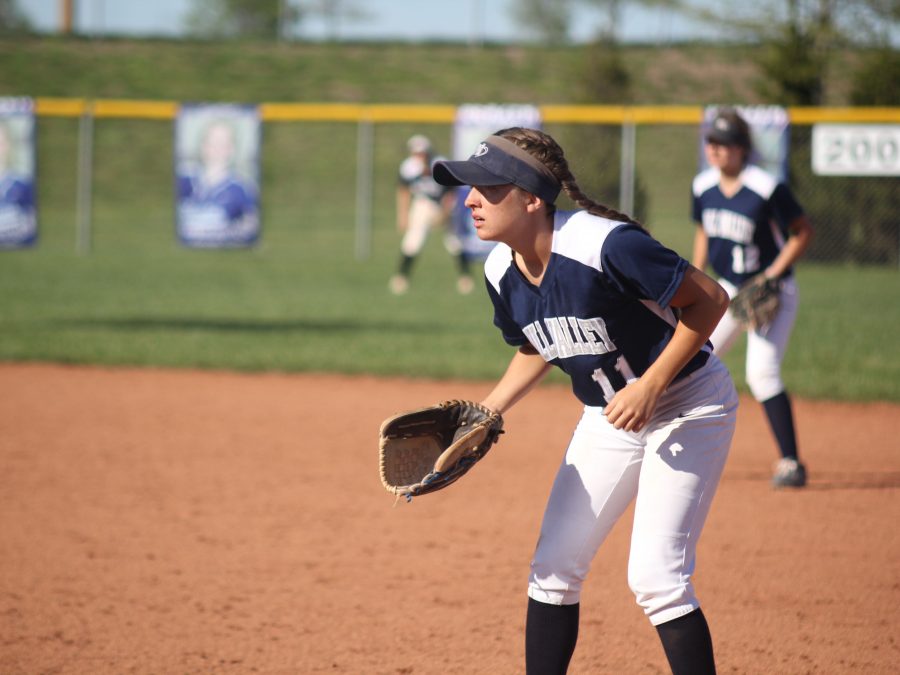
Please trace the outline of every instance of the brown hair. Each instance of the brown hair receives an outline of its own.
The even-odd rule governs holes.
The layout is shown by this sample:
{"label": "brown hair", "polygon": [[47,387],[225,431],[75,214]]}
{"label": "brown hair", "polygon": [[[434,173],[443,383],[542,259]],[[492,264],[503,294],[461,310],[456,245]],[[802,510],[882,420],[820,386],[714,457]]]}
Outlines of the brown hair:
{"label": "brown hair", "polygon": [[519,127],[511,127],[497,131],[494,135],[508,139],[537,159],[556,177],[565,193],[576,205],[594,215],[612,220],[640,225],[640,223],[628,215],[617,211],[593,200],[583,193],[570,170],[562,148],[551,136],[539,130]]}

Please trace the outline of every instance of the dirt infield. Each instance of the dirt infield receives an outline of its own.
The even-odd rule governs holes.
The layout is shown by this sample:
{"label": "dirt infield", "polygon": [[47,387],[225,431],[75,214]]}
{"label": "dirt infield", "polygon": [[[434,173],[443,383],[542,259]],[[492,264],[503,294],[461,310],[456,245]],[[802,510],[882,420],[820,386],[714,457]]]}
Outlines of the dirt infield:
{"label": "dirt infield", "polygon": [[[481,398],[489,384],[457,382],[442,383],[310,375],[259,375],[0,364],[0,441],[2,556],[0,560],[0,669],[1,673],[211,673],[486,674],[523,672],[523,626],[528,565],[549,485],[579,408],[565,387],[543,386],[507,414],[507,435],[477,470],[447,492],[396,504],[378,480],[376,439],[379,422],[393,412],[450,397]],[[735,444],[699,550],[697,586],[713,631],[720,673],[896,673],[900,667],[900,445],[900,406],[796,401],[801,449],[810,465],[811,485],[804,491],[774,492],[768,484],[775,452],[757,404],[743,398]],[[570,673],[663,674],[668,670],[654,631],[634,603],[625,579],[629,521],[619,523],[595,561],[583,598],[581,633]]]}

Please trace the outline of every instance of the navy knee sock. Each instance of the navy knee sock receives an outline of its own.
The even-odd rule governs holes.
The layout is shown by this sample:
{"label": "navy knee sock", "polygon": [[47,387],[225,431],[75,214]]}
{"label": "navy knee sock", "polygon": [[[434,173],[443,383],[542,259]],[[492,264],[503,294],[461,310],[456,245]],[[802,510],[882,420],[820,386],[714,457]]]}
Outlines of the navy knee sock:
{"label": "navy knee sock", "polygon": [[716,675],[712,642],[707,622],[701,610],[697,609],[672,621],[661,624],[656,627],[673,675]]}
{"label": "navy knee sock", "polygon": [[410,275],[413,264],[415,261],[415,257],[403,254],[400,261],[398,272],[401,275],[408,278]]}
{"label": "navy knee sock", "polygon": [[579,617],[579,604],[567,605],[552,605],[529,598],[526,622],[526,675],[562,675],[566,672],[577,641]]}
{"label": "navy knee sock", "polygon": [[468,255],[464,252],[459,254],[457,259],[459,274],[465,276],[470,276],[471,272],[471,269]]}
{"label": "navy knee sock", "polygon": [[762,403],[772,430],[778,444],[781,455],[787,458],[797,459],[798,455],[793,418],[790,399],[785,391],[763,402]]}

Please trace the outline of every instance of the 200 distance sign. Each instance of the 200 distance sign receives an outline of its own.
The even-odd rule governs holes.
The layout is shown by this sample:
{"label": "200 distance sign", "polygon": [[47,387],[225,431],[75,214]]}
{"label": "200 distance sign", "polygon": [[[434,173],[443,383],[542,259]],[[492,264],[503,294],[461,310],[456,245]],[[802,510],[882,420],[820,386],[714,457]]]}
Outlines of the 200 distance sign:
{"label": "200 distance sign", "polygon": [[817,175],[870,176],[893,176],[900,175],[900,125],[840,124],[816,124],[812,131],[812,169]]}

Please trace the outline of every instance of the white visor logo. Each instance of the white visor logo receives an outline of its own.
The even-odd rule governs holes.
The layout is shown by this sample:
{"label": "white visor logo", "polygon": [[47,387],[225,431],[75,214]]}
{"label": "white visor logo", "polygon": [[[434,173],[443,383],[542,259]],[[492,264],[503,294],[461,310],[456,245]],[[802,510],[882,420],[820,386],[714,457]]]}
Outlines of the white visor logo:
{"label": "white visor logo", "polygon": [[488,148],[487,143],[481,142],[472,157],[479,157],[484,155],[488,152]]}

